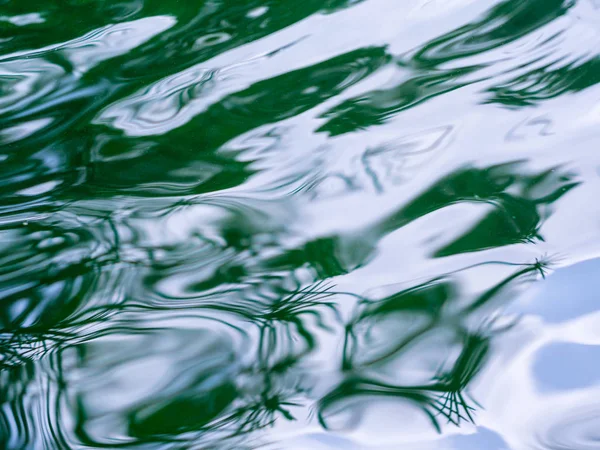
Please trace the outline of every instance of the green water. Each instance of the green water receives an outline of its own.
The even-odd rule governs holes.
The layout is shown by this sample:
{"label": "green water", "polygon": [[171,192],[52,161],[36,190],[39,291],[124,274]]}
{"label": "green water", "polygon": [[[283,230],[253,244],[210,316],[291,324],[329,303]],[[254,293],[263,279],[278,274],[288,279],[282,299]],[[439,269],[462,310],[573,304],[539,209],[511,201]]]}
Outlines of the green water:
{"label": "green water", "polygon": [[0,0],[0,449],[490,449],[600,449],[600,330],[599,267],[572,264],[600,256],[600,153],[600,2],[596,0],[318,0],[291,1],[175,0]]}

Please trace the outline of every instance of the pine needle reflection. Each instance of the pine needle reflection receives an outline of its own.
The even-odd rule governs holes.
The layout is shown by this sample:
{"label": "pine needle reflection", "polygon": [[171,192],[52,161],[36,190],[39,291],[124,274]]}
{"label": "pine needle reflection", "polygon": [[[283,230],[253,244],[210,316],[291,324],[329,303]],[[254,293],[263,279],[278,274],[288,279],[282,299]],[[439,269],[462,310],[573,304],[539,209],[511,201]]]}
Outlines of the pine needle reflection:
{"label": "pine needle reflection", "polygon": [[[381,297],[337,290],[331,277],[348,272],[347,254],[361,257],[360,251],[340,252],[336,246],[344,245],[345,235],[308,242],[303,251],[293,249],[272,251],[286,226],[275,226],[267,239],[260,232],[259,222],[273,212],[235,207],[221,199],[228,209],[217,240],[192,231],[192,239],[180,244],[140,246],[136,255],[129,251],[135,221],[98,211],[94,220],[103,231],[103,244],[92,259],[86,251],[56,272],[64,297],[46,296],[47,306],[68,299],[73,307],[34,322],[30,313],[14,317],[1,336],[2,364],[14,373],[34,359],[53,359],[63,380],[56,394],[64,400],[62,406],[46,405],[57,418],[74,411],[78,423],[69,438],[94,447],[122,448],[159,442],[184,448],[191,442],[207,446],[228,443],[234,448],[284,422],[295,422],[299,413],[315,404],[318,421],[328,430],[340,410],[352,411],[358,418],[364,413],[352,403],[359,398],[385,398],[417,406],[435,430],[476,422],[479,406],[468,390],[490,357],[491,343],[505,329],[494,324],[493,313],[511,299],[513,288],[544,276],[552,261],[544,257],[527,264],[486,261],[438,276],[406,284]],[[503,204],[497,211],[510,216],[509,204],[516,198],[517,210],[534,218],[531,226],[519,226],[515,237],[505,240],[462,238],[458,254],[525,240],[551,210],[537,205],[549,205],[577,185],[570,174],[555,169],[533,173],[522,171],[523,163],[511,163],[482,169],[465,168],[443,177],[416,198],[366,228],[360,236],[362,250],[375,247],[382,237],[421,217],[460,202]],[[222,336],[243,334],[243,351],[226,338],[206,337],[198,328],[191,334],[172,327],[136,331],[137,324],[179,312],[227,331]],[[116,407],[100,406],[99,399],[113,388],[99,377],[107,366],[116,385],[130,385],[151,390]],[[166,361],[164,380],[171,386],[161,393],[142,379],[134,381],[133,374],[156,357]],[[482,291],[465,295],[462,282],[489,265],[510,272]],[[340,353],[326,361],[330,371],[339,371],[339,380],[331,385],[314,365],[328,340],[339,341]],[[186,298],[161,295],[155,281],[184,276]],[[92,300],[103,291],[123,282],[123,277],[142,281],[139,292],[131,288],[110,299]],[[185,213],[203,204],[199,200],[171,203],[158,213],[162,218]],[[139,343],[120,347],[121,358],[107,338],[119,331],[128,339],[138,336]],[[218,261],[208,273],[180,263],[191,255],[201,265],[204,259]],[[127,437],[123,442],[106,436],[105,420]],[[31,372],[19,382],[25,385],[38,382],[43,373]],[[356,305],[349,317],[341,306]],[[96,358],[114,353],[114,362]],[[6,425],[15,412],[4,410]],[[29,395],[26,389],[16,395],[23,399]],[[194,358],[196,342],[204,342]]]}
{"label": "pine needle reflection", "polygon": [[[471,266],[446,277],[432,280],[381,299],[365,299],[359,302],[355,318],[347,325],[342,364],[346,379],[317,402],[319,420],[324,427],[328,427],[328,416],[334,415],[357,397],[390,397],[416,404],[429,419],[436,430],[442,431],[438,417],[444,417],[448,423],[458,426],[464,421],[475,423],[475,412],[480,406],[468,393],[469,386],[484,366],[490,353],[492,339],[511,325],[498,326],[479,310],[507,296],[515,285],[533,281],[538,276],[543,277],[550,263],[545,260],[537,260],[510,274],[494,286],[463,304],[457,277],[482,265]],[[392,384],[385,379],[403,379],[402,362],[415,358],[410,349],[418,349],[421,358],[426,358],[425,353],[429,353],[438,366],[423,383],[407,384]],[[429,338],[443,336],[449,331],[449,339],[437,342],[435,346],[427,345]],[[458,356],[448,359],[447,354],[452,354],[458,346]],[[516,264],[499,262],[495,264],[511,267]],[[473,319],[482,323],[473,329]]]}
{"label": "pine needle reflection", "polygon": [[[511,317],[508,305],[531,283],[545,278],[563,254],[566,262],[594,254],[598,221],[594,209],[600,163],[596,157],[599,73],[597,10],[586,0],[394,1],[357,0],[247,1],[72,0],[53,2],[0,0],[0,421],[1,450],[94,448],[149,450],[288,448],[287,437],[336,438],[347,431],[349,446],[365,448],[381,428],[395,446],[412,448],[413,436],[432,438],[424,447],[453,448],[444,439],[508,421],[481,413],[491,405],[479,389],[511,332],[530,323]],[[576,337],[588,345],[595,339],[578,328]]]}

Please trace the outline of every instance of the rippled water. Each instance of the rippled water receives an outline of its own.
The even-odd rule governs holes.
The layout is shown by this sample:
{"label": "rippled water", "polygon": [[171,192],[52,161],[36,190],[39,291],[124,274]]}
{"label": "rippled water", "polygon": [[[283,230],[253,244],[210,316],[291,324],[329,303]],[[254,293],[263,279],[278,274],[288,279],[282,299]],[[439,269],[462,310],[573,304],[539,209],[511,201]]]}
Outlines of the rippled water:
{"label": "rippled water", "polygon": [[600,190],[600,2],[596,0],[322,0],[316,1],[0,0],[0,447],[7,449],[335,449],[600,449],[600,277],[600,208],[596,199]]}

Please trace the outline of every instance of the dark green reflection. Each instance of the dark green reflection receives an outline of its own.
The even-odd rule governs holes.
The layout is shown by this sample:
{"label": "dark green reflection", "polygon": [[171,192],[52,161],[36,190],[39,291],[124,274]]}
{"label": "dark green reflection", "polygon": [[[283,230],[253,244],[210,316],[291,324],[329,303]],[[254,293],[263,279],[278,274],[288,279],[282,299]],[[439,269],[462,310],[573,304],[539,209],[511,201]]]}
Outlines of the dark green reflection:
{"label": "dark green reflection", "polygon": [[[491,3],[484,13],[443,33],[430,33],[408,51],[397,52],[405,17],[398,17],[398,37],[380,40],[379,4],[371,0],[240,1],[62,0],[53,2],[0,0],[0,447],[12,450],[88,448],[175,449],[254,449],[269,444],[277,427],[319,425],[323,430],[352,431],[369,412],[362,402],[390,400],[425,419],[433,435],[478,419],[481,406],[470,389],[494,357],[494,342],[514,324],[496,320],[519,286],[545,276],[554,258],[541,257],[538,245],[551,235],[544,226],[586,179],[568,147],[559,158],[545,147],[505,153],[502,142],[493,158],[479,157],[484,141],[452,146],[464,119],[453,111],[438,111],[414,131],[411,115],[447,96],[473,116],[493,121],[498,110],[505,122],[544,126],[539,138],[549,138],[551,119],[520,116],[552,99],[589,90],[599,81],[600,69],[595,47],[572,59],[562,57],[563,22],[579,5],[573,0],[508,0]],[[392,182],[395,165],[403,167],[405,155],[437,154],[445,145],[450,163],[437,173],[421,172],[413,185]],[[386,240],[411,228],[424,234],[405,247],[427,248],[421,260]],[[472,207],[479,215],[450,222],[438,218],[457,205]],[[544,34],[534,57],[525,43]],[[376,261],[387,245],[397,253],[383,263]],[[328,198],[326,181],[342,186]],[[393,14],[411,16],[399,3]],[[408,276],[403,268],[420,265]],[[385,273],[374,273],[375,261]]]}

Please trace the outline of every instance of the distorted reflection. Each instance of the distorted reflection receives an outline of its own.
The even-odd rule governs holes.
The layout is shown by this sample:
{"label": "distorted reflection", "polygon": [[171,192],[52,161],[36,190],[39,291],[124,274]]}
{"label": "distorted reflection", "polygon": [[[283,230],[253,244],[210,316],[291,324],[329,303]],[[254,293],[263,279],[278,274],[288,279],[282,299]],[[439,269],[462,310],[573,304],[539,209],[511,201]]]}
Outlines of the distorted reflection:
{"label": "distorted reflection", "polygon": [[584,0],[425,1],[355,0],[161,2],[153,0],[35,2],[0,0],[0,448],[12,449],[129,448],[133,449],[376,448],[516,449],[597,447],[598,354],[597,255],[598,138],[598,8]]}

